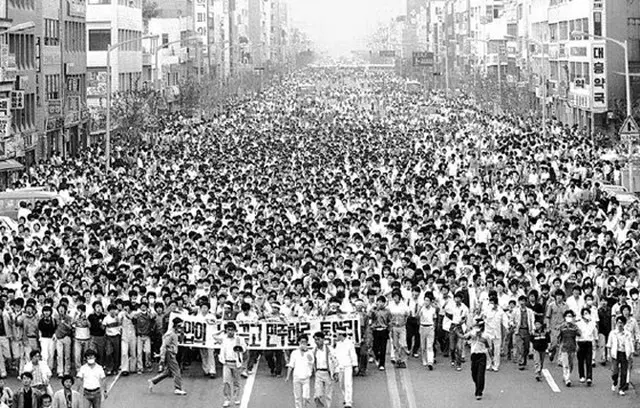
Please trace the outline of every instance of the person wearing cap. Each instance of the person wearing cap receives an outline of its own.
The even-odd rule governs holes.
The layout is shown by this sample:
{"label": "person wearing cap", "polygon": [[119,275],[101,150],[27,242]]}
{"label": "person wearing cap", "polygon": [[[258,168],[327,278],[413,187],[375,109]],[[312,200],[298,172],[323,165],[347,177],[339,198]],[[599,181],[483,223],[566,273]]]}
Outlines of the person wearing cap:
{"label": "person wearing cap", "polygon": [[468,340],[470,344],[471,360],[471,373],[475,386],[475,398],[478,400],[482,399],[485,386],[485,377],[487,365],[487,359],[492,360],[491,353],[491,342],[484,332],[484,322],[479,318],[469,332],[464,335],[464,338]]}
{"label": "person wearing cap", "polygon": [[163,372],[148,381],[149,392],[153,392],[153,387],[168,377],[172,377],[174,382],[174,395],[184,396],[187,393],[183,390],[182,377],[177,359],[177,355],[179,344],[179,336],[183,330],[183,320],[176,316],[172,321],[172,325],[164,335],[160,352],[161,363],[164,368]]}
{"label": "person wearing cap", "polygon": [[355,370],[356,375],[359,371],[358,364],[358,359],[353,341],[347,337],[347,332],[344,328],[337,329],[337,341],[335,345],[334,353],[338,369],[338,377],[344,398],[344,408],[351,408],[353,401],[353,374]]}
{"label": "person wearing cap", "polygon": [[243,355],[247,349],[244,339],[236,334],[237,328],[235,322],[227,322],[225,325],[225,333],[218,340],[221,344],[219,359],[223,366],[223,391],[224,399],[223,407],[229,407],[234,400],[235,405],[240,405],[239,394],[240,396],[240,376],[243,365]]}
{"label": "person wearing cap", "polygon": [[[445,316],[449,321],[449,340],[451,364],[458,371],[462,371],[462,338],[467,325],[467,321],[469,317],[469,309],[462,301],[463,297],[461,293],[456,292],[454,296],[454,302],[447,304],[445,311]],[[443,328],[445,328],[445,324],[443,322]]]}
{"label": "person wearing cap", "polygon": [[63,388],[55,392],[52,399],[52,408],[82,408],[82,404],[83,400],[81,395],[77,391],[72,389],[74,382],[74,377],[70,375],[64,375],[61,380]]}

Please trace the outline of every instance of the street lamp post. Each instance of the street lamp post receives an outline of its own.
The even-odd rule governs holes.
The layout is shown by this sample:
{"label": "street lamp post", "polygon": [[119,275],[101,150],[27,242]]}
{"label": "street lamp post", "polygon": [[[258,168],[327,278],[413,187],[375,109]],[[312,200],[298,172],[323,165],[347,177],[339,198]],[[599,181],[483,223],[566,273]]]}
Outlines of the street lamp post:
{"label": "street lamp post", "polygon": [[528,44],[530,42],[540,47],[543,52],[542,55],[542,74],[541,78],[542,86],[542,114],[543,136],[546,138],[548,134],[547,125],[547,97],[548,99],[547,90],[547,71],[545,65],[545,55],[548,58],[548,52],[545,54],[544,52],[544,45],[541,41],[529,38],[527,38],[527,52],[529,51]]}
{"label": "street lamp post", "polygon": [[[631,78],[629,65],[629,61],[628,40],[620,41],[610,37],[596,35],[577,31],[571,33],[573,37],[582,37],[586,36],[591,38],[609,41],[619,46],[624,49],[625,65],[626,97],[626,113],[627,117],[632,117],[632,106],[631,83]],[[629,186],[629,190],[632,190],[632,178],[633,174],[632,169],[631,160],[633,144],[631,139],[629,139],[628,148],[629,161],[628,166]]]}
{"label": "street lamp post", "polygon": [[106,164],[105,165],[107,174],[110,168],[111,138],[111,98],[112,93],[111,86],[112,82],[111,73],[112,75],[110,53],[121,46],[124,45],[148,39],[154,39],[158,38],[158,35],[146,35],[139,38],[123,41],[114,45],[109,45],[107,51],[106,59],[107,71],[107,93],[106,102],[107,106],[106,119],[105,153]]}

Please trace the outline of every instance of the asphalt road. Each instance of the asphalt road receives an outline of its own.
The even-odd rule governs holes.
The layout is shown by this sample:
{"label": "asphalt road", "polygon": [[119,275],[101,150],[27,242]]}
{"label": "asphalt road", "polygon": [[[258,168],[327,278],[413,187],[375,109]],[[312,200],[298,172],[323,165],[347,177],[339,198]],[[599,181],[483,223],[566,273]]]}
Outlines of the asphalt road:
{"label": "asphalt road", "polygon": [[[546,364],[552,381],[535,382],[532,363],[525,371],[520,371],[511,362],[504,362],[499,373],[487,372],[484,400],[475,401],[469,363],[464,364],[462,371],[457,372],[446,362],[440,360],[433,371],[428,371],[415,359],[410,359],[407,369],[394,369],[390,364],[384,373],[370,367],[367,377],[356,377],[354,381],[354,407],[387,408],[457,407],[465,406],[501,408],[525,408],[558,407],[568,408],[601,407],[632,408],[640,405],[640,395],[633,387],[624,398],[611,392],[610,369],[598,365],[594,370],[594,383],[592,387],[580,384],[575,371],[574,387],[566,388],[562,381],[562,370],[555,364]],[[112,388],[104,407],[109,408],[133,407],[138,408],[222,407],[223,399],[221,378],[214,379],[204,378],[197,363],[184,373],[184,386],[189,395],[181,397],[173,395],[173,385],[170,379],[156,386],[153,393],[149,393],[146,382],[153,374],[133,375],[126,377],[110,377],[109,383]],[[270,376],[265,364],[260,361],[256,375],[248,380],[242,380],[243,408],[283,408],[294,407],[291,383],[285,383],[284,378],[274,378]],[[343,406],[342,394],[336,386],[332,408],[339,408]],[[635,369],[631,381],[640,384],[640,370]],[[15,378],[7,379],[7,384],[14,389],[19,383]],[[60,388],[59,381],[54,380],[54,388]],[[556,393],[552,388],[553,380],[557,386]]]}

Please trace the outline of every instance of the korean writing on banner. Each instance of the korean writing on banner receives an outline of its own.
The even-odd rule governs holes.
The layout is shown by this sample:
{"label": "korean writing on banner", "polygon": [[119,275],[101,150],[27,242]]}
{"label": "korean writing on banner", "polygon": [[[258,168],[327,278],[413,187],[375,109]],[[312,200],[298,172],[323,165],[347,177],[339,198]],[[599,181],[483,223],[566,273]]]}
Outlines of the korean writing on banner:
{"label": "korean writing on banner", "polygon": [[[333,344],[336,340],[337,332],[342,329],[346,330],[348,336],[357,344],[361,341],[362,336],[360,329],[358,316],[350,316],[341,318],[331,318],[308,320],[297,320],[286,322],[265,321],[255,322],[236,322],[238,336],[243,337],[249,349],[272,350],[292,349],[298,347],[298,339],[300,335],[305,334],[311,338],[315,332],[321,331],[325,333],[327,339]],[[179,316],[184,322],[184,331],[180,339],[180,346],[203,348],[220,348],[221,338],[224,334],[224,326],[227,321],[212,319],[206,319],[201,316],[196,316],[172,313],[170,321]]]}
{"label": "korean writing on banner", "polygon": [[606,65],[605,50],[606,50],[604,42],[594,42],[592,45],[592,63],[591,65],[593,82],[592,85],[592,107],[594,112],[602,112],[606,111],[608,106],[607,95],[607,78]]}

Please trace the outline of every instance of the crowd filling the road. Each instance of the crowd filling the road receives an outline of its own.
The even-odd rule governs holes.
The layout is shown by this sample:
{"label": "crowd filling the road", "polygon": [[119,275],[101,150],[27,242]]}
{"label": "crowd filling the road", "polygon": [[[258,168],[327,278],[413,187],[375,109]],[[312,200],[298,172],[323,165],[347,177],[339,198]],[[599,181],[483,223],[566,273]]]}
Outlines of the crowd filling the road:
{"label": "crowd filling the road", "polygon": [[[313,404],[330,407],[335,383],[347,408],[352,406],[353,375],[366,376],[369,369],[385,370],[388,358],[399,370],[416,357],[427,370],[460,370],[469,359],[477,400],[483,397],[486,370],[499,371],[507,359],[524,371],[533,359],[531,381],[540,380],[547,360],[561,364],[565,385],[593,383],[593,370],[609,364],[612,390],[622,396],[627,391],[633,358],[640,343],[638,285],[639,204],[621,204],[602,187],[621,182],[621,164],[601,158],[604,153],[583,131],[551,122],[546,136],[536,120],[480,112],[469,96],[407,91],[404,81],[387,72],[321,70],[298,73],[253,98],[230,105],[212,119],[196,123],[175,117],[148,143],[121,146],[107,174],[101,153],[92,147],[80,156],[32,167],[16,187],[49,186],[70,202],[40,201],[21,204],[16,231],[1,226],[0,287],[0,408],[99,407],[107,395],[106,376],[161,371],[148,388],[171,376],[178,395],[185,394],[180,371],[188,365],[201,364],[204,375],[214,378],[222,364],[225,405],[239,404],[240,377],[251,373],[261,353],[273,374],[293,381],[295,408]],[[247,350],[234,322],[342,315],[358,315],[363,336],[357,345],[342,331],[336,343],[326,344],[323,332],[301,337],[296,350]],[[180,347],[182,320],[175,314],[192,314],[226,321],[218,350]],[[11,391],[4,382],[7,375],[19,376],[23,386]],[[53,393],[54,373],[64,386]]]}

